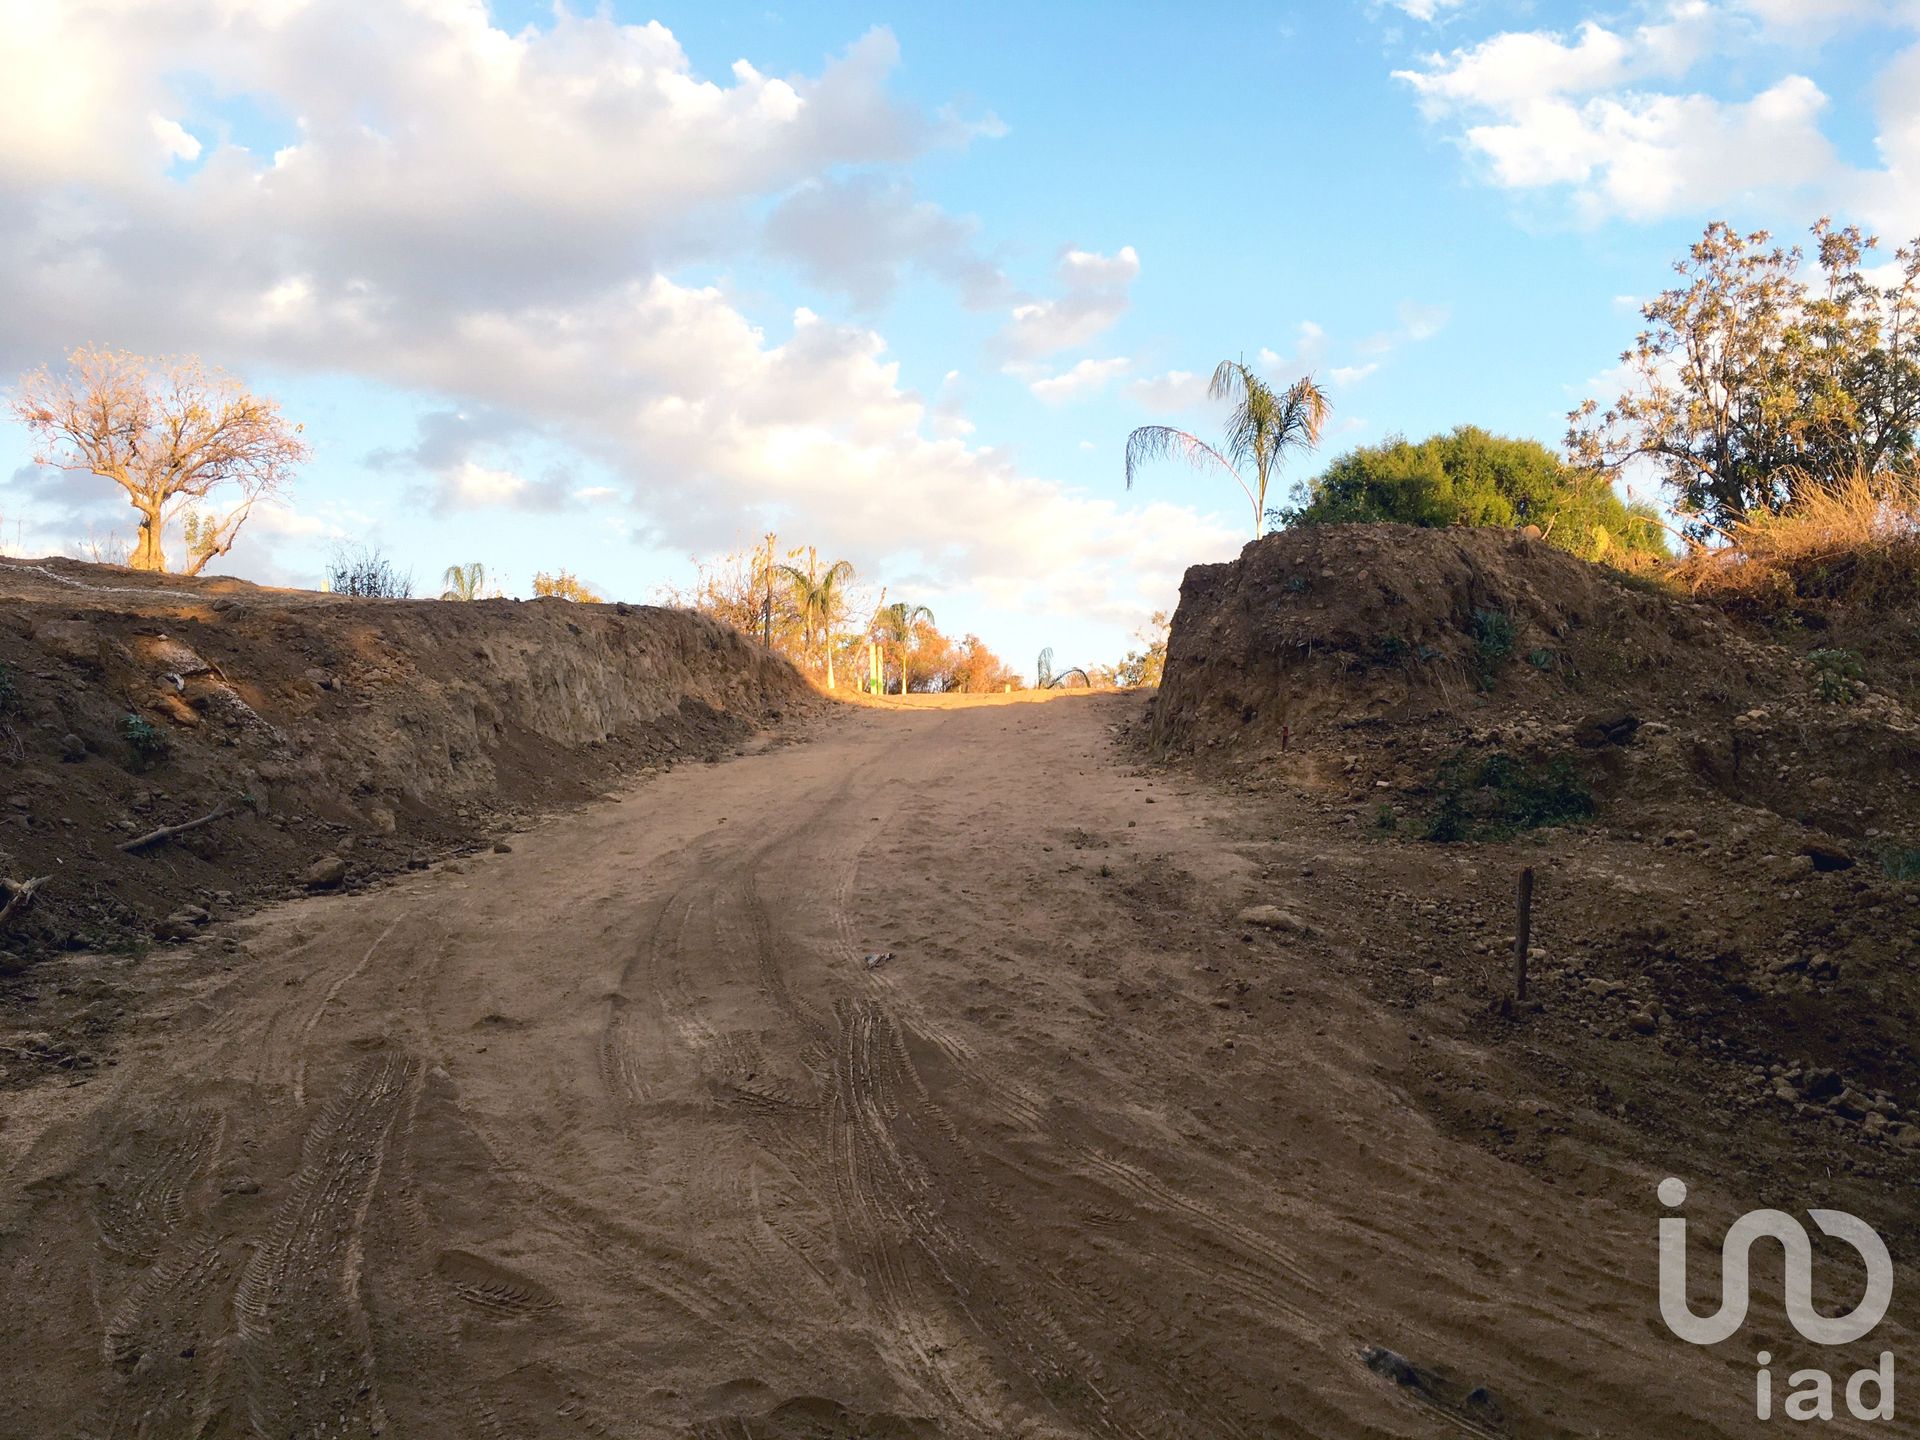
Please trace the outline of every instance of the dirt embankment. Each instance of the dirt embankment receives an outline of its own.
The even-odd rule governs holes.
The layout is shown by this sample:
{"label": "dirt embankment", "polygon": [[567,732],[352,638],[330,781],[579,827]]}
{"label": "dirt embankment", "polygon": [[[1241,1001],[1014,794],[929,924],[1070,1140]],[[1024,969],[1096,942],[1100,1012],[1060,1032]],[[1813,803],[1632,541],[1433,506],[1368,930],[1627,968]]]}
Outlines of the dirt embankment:
{"label": "dirt embankment", "polygon": [[[1418,1087],[1432,1109],[1503,1153],[1551,1168],[1571,1132],[1655,1166],[1687,1161],[1738,1193],[1790,1200],[1807,1186],[1851,1186],[1850,1199],[1902,1234],[1920,1229],[1920,1214],[1890,1201],[1920,1162],[1920,1060],[1910,1040],[1920,1019],[1920,700],[1901,668],[1834,649],[1836,630],[1766,630],[1509,532],[1341,525],[1280,534],[1250,545],[1235,562],[1189,570],[1171,634],[1165,680],[1143,728],[1150,749],[1272,800],[1274,821],[1324,853],[1372,853],[1379,880],[1342,918],[1356,965],[1381,999],[1492,1040],[1514,1075],[1495,1081],[1474,1060],[1432,1067]],[[1508,1012],[1515,876],[1528,865],[1539,873],[1531,1006]]]}
{"label": "dirt embankment", "polygon": [[[56,560],[0,564],[0,875],[47,880],[0,934],[1,971],[44,949],[116,947],[183,935],[223,910],[295,887],[355,887],[373,876],[494,835],[531,811],[600,794],[618,774],[731,752],[754,729],[808,709],[813,691],[788,664],[704,617],[663,608],[538,602],[378,601],[265,589],[231,579],[191,580]],[[129,853],[121,844],[224,808],[223,818]]]}
{"label": "dirt embankment", "polygon": [[1528,765],[1562,759],[1601,800],[1631,797],[1632,828],[1728,801],[1782,820],[1781,840],[1806,829],[1876,856],[1920,845],[1920,700],[1897,669],[1869,664],[1857,672],[1819,637],[1781,637],[1512,531],[1378,525],[1317,527],[1267,537],[1230,562],[1188,571],[1148,734],[1156,749],[1236,766],[1260,764],[1298,748],[1365,787],[1403,789],[1455,762],[1475,762],[1497,751]]}

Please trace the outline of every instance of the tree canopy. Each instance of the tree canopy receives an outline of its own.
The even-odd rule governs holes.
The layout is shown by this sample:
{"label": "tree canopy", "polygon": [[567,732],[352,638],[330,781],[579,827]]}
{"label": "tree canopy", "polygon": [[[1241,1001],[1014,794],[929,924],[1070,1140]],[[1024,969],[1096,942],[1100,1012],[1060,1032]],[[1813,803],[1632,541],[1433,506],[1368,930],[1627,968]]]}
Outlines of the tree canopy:
{"label": "tree canopy", "polygon": [[39,442],[36,464],[96,474],[122,487],[139,518],[136,542],[128,563],[137,570],[166,571],[165,532],[176,523],[182,528],[189,554],[183,574],[197,575],[213,560],[228,553],[256,502],[281,490],[309,454],[299,425],[287,423],[274,400],[249,393],[240,382],[189,357],[154,360],[104,347],[83,346],[70,353],[68,370],[60,375],[43,368],[23,378],[10,409]]}
{"label": "tree canopy", "polygon": [[1303,503],[1275,517],[1290,525],[1389,521],[1424,526],[1460,524],[1498,526],[1537,525],[1551,542],[1591,560],[1665,552],[1660,526],[1651,507],[1623,503],[1604,474],[1568,467],[1553,451],[1535,441],[1498,436],[1476,426],[1463,426],[1415,443],[1396,437],[1381,445],[1359,448],[1337,459],[1297,497]]}
{"label": "tree canopy", "polygon": [[1862,268],[1878,239],[1823,218],[1811,228],[1816,244],[1810,273],[1801,249],[1776,246],[1765,230],[1744,235],[1717,221],[1674,267],[1682,282],[1644,305],[1645,327],[1622,358],[1628,385],[1605,409],[1591,399],[1570,414],[1569,453],[1580,463],[1611,469],[1640,458],[1657,465],[1680,513],[1697,535],[1723,533],[1750,515],[1780,513],[1811,487],[1827,486],[1850,474],[1885,475],[1912,459],[1920,426],[1920,241],[1896,251],[1882,284]]}

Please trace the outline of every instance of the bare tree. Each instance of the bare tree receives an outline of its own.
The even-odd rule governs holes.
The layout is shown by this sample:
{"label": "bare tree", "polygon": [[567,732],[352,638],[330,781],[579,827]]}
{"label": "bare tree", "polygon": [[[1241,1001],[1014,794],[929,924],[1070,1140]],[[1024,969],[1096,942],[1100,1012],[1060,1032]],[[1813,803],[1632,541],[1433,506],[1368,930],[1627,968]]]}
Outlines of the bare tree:
{"label": "bare tree", "polygon": [[71,352],[67,374],[56,375],[44,368],[24,377],[11,407],[14,417],[34,433],[42,448],[35,463],[98,475],[122,486],[139,517],[137,538],[128,563],[135,569],[165,571],[164,530],[177,519],[183,525],[190,554],[184,574],[199,574],[214,558],[228,553],[256,501],[281,489],[309,453],[299,426],[286,423],[275,401],[250,394],[239,381],[190,357],[155,360],[101,347],[83,347]]}

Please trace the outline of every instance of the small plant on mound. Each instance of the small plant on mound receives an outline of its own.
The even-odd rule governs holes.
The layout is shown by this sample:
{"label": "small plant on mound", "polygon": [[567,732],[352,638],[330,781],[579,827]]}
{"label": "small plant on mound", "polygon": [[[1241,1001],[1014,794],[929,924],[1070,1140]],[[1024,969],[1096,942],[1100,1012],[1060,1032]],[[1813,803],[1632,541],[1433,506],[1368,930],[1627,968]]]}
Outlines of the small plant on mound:
{"label": "small plant on mound", "polygon": [[1525,830],[1569,823],[1591,817],[1596,809],[1593,794],[1569,761],[1558,759],[1541,764],[1528,764],[1500,751],[1479,759],[1459,754],[1443,764],[1436,779],[1437,799],[1429,818],[1425,838],[1438,842],[1503,839]]}
{"label": "small plant on mound", "polygon": [[400,572],[380,548],[363,545],[340,544],[335,547],[328,562],[326,585],[331,593],[358,598],[405,599],[412,596],[412,578],[410,572]]}
{"label": "small plant on mound", "polygon": [[166,735],[145,718],[129,711],[124,717],[119,732],[133,752],[138,763],[143,766],[152,764],[164,758],[170,752],[170,743]]}
{"label": "small plant on mound", "polygon": [[1884,851],[1880,857],[1883,871],[1888,878],[1897,882],[1909,883],[1920,881],[1920,848],[1895,847]]}
{"label": "small plant on mound", "polygon": [[1865,679],[1862,658],[1857,652],[1844,649],[1814,649],[1806,657],[1814,673],[1814,687],[1820,699],[1831,704],[1851,704],[1857,698],[1856,685]]}
{"label": "small plant on mound", "polygon": [[1514,648],[1516,633],[1512,617],[1504,611],[1489,609],[1475,609],[1468,629],[1474,641],[1478,678],[1482,690],[1490,689],[1499,671],[1510,658]]}

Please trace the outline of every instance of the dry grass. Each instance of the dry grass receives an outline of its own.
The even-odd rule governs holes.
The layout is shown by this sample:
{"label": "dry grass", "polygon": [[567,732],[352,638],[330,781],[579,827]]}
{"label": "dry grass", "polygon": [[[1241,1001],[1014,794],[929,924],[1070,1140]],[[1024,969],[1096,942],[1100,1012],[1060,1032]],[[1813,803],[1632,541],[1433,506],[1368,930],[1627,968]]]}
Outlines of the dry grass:
{"label": "dry grass", "polygon": [[1782,615],[1807,605],[1839,605],[1875,609],[1903,608],[1920,601],[1920,473],[1869,476],[1857,473],[1808,490],[1783,514],[1755,516],[1732,527],[1727,546],[1696,549],[1673,565],[1670,577],[1704,600],[1763,616]]}

